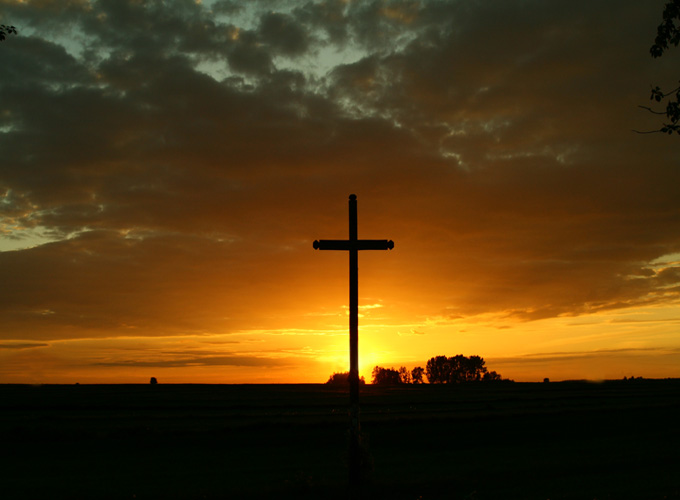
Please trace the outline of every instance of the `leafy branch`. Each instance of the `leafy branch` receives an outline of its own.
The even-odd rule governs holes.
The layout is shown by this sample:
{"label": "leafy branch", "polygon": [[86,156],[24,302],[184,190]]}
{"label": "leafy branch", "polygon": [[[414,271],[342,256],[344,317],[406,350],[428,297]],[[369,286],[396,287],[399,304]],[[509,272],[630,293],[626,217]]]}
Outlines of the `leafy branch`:
{"label": "leafy branch", "polygon": [[13,26],[7,26],[3,24],[0,24],[0,41],[4,41],[8,35],[12,34],[16,35],[17,31],[15,27]]}
{"label": "leafy branch", "polygon": [[658,85],[651,90],[650,100],[660,103],[668,97],[675,96],[675,100],[668,100],[665,111],[659,111],[647,106],[638,106],[653,114],[666,116],[671,121],[668,123],[664,123],[660,129],[649,131],[634,131],[641,134],[658,133],[663,133],[672,134],[675,132],[680,134],[680,86],[669,92],[664,93]]}
{"label": "leafy branch", "polygon": [[[680,0],[671,0],[665,6],[662,15],[662,22],[657,28],[657,33],[654,43],[650,49],[650,53],[653,58],[661,57],[670,47],[680,45]],[[670,135],[674,133],[680,134],[680,87],[666,93],[659,87],[652,87],[650,100],[660,103],[669,98],[664,111],[659,111],[647,106],[638,106],[653,114],[664,115],[669,121],[662,124],[662,127],[656,130],[642,132],[634,130],[638,133],[665,133]]]}
{"label": "leafy branch", "polygon": [[675,23],[680,20],[680,0],[672,0],[666,4],[662,15],[663,21],[657,28],[657,35],[654,43],[650,49],[650,54],[655,58],[660,57],[669,47],[669,43],[676,47],[680,42],[680,28]]}

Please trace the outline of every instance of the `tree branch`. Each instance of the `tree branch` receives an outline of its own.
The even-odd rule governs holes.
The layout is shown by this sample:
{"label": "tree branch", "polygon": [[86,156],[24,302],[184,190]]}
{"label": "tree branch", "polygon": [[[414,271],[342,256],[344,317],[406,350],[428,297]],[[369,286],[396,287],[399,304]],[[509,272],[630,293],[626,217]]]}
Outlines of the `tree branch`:
{"label": "tree branch", "polygon": [[645,106],[639,105],[638,107],[646,110],[653,114],[660,115],[666,115],[666,112],[656,111],[651,108],[647,106]]}

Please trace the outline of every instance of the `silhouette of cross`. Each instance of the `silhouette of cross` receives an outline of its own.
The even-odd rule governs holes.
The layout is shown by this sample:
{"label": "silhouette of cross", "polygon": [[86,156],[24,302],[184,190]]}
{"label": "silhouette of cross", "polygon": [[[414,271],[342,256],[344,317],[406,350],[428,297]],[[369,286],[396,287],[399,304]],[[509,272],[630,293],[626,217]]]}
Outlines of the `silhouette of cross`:
{"label": "silhouette of cross", "polygon": [[349,287],[350,291],[349,304],[350,367],[349,374],[350,398],[350,492],[352,497],[358,497],[358,492],[360,476],[359,430],[359,385],[358,362],[358,250],[391,250],[395,246],[392,240],[359,240],[357,236],[357,196],[352,193],[349,197],[349,240],[316,240],[313,244],[314,249],[325,250],[342,250],[349,251]]}

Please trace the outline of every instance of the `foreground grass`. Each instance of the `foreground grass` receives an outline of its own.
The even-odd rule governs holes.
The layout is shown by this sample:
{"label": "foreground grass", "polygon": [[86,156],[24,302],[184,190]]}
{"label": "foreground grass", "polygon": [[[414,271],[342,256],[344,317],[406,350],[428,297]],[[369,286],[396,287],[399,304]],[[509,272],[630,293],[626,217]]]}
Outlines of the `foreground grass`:
{"label": "foreground grass", "polygon": [[[346,498],[347,392],[321,385],[226,386],[221,385],[0,386],[0,433],[6,458],[0,470],[3,498],[98,498],[179,499],[208,498]],[[647,499],[680,498],[680,429],[680,380],[616,382],[598,384],[572,383],[447,386],[367,387],[362,392],[362,430],[372,466],[366,477],[365,498],[422,499],[492,499],[501,498],[554,499]]]}

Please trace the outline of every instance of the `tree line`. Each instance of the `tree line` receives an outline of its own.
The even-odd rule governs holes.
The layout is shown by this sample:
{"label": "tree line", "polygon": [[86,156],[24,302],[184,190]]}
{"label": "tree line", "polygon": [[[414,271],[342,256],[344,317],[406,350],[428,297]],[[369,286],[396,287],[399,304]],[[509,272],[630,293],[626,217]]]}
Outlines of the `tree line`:
{"label": "tree line", "polygon": [[482,357],[475,355],[467,357],[460,354],[452,357],[440,356],[433,357],[427,362],[425,370],[426,375],[430,383],[457,383],[481,381],[497,381],[502,380],[501,375],[494,371],[488,371],[485,365],[485,361]]}
{"label": "tree line", "polygon": [[[498,372],[488,370],[485,365],[485,361],[482,357],[475,355],[469,357],[459,354],[451,357],[443,356],[436,356],[429,359],[425,368],[418,366],[410,370],[404,366],[397,369],[375,366],[372,372],[372,384],[379,385],[424,384],[426,379],[429,384],[455,384],[473,382],[491,382],[504,380]],[[331,385],[346,385],[348,381],[348,372],[334,373],[325,384]],[[360,383],[365,385],[365,380],[361,377]]]}

